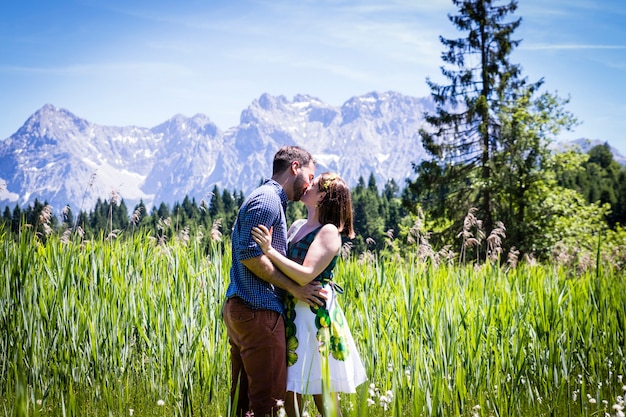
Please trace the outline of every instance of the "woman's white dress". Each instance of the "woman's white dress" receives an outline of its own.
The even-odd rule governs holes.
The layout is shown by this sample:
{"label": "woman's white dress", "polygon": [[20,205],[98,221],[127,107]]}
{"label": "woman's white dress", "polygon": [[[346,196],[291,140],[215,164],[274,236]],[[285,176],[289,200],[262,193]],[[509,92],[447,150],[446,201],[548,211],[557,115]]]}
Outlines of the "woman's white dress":
{"label": "woman's white dress", "polygon": [[[286,302],[285,322],[287,337],[287,390],[302,394],[321,394],[323,381],[329,381],[329,392],[355,393],[356,387],[367,380],[366,373],[343,312],[337,300],[339,287],[332,282],[333,269],[337,261],[336,257],[318,278],[326,289],[332,289],[325,307],[314,308],[288,294]],[[302,264],[309,246],[319,230],[318,228],[296,242],[289,242],[288,257]],[[324,379],[324,374],[330,376]],[[324,364],[328,365],[324,371]]]}

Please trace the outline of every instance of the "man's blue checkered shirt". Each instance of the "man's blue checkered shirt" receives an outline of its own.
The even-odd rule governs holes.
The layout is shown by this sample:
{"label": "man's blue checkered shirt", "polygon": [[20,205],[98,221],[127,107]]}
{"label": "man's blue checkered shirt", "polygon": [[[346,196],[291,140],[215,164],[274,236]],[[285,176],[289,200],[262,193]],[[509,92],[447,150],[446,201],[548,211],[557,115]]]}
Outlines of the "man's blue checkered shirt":
{"label": "man's blue checkered shirt", "polygon": [[230,282],[226,294],[228,298],[237,296],[244,300],[251,308],[273,310],[282,314],[285,291],[272,285],[256,276],[240,262],[263,254],[262,250],[252,237],[251,231],[252,227],[262,224],[269,228],[273,228],[272,245],[281,254],[286,255],[287,247],[287,229],[285,212],[287,201],[287,196],[281,185],[274,180],[268,179],[251,193],[240,207],[232,234],[232,265],[230,273]]}

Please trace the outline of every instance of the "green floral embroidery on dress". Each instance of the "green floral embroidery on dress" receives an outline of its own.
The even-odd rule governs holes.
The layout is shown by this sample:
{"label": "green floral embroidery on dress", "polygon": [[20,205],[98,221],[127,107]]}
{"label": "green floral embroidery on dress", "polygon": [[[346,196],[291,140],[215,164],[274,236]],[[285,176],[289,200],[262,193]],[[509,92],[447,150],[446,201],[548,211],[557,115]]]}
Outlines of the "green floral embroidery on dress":
{"label": "green floral embroidery on dress", "polygon": [[285,318],[286,337],[287,353],[287,362],[289,367],[297,362],[297,355],[295,351],[298,346],[298,341],[296,337],[296,327],[294,322],[296,314],[294,309],[296,301],[294,297],[288,294],[286,299]]}
{"label": "green floral embroidery on dress", "polygon": [[[330,355],[337,360],[345,360],[349,354],[347,342],[345,335],[345,318],[339,306],[335,307],[331,317],[328,309],[324,306],[320,307],[309,307],[315,315],[315,325],[318,330],[316,335],[319,345],[319,351],[324,355]],[[296,315],[295,309],[296,299],[291,295],[287,293],[285,304],[285,320],[287,344],[287,365],[291,366],[297,362],[298,357],[295,351],[299,343],[296,336],[296,327],[294,322]],[[318,228],[307,235],[299,241],[289,245],[288,254],[289,258],[301,264],[304,260],[307,250],[320,229]],[[317,278],[323,286],[332,285],[333,270],[339,256],[335,256],[329,265]]]}
{"label": "green floral embroidery on dress", "polygon": [[319,350],[322,355],[330,355],[337,360],[343,361],[347,358],[349,353],[343,325],[344,324],[343,315],[340,308],[336,307],[333,311],[333,317],[331,318],[328,310],[323,307],[311,307],[311,310],[316,314],[315,323],[318,330],[316,337],[319,343]]}

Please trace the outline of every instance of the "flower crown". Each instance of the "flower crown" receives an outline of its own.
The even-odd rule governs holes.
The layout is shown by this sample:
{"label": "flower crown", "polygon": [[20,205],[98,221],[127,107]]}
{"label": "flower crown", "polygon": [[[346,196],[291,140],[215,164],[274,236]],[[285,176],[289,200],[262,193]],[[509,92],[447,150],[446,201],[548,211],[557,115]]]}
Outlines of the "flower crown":
{"label": "flower crown", "polygon": [[325,192],[328,192],[330,188],[331,183],[338,178],[339,178],[338,175],[334,174],[331,174],[326,177],[326,179],[322,182],[321,186],[321,190]]}

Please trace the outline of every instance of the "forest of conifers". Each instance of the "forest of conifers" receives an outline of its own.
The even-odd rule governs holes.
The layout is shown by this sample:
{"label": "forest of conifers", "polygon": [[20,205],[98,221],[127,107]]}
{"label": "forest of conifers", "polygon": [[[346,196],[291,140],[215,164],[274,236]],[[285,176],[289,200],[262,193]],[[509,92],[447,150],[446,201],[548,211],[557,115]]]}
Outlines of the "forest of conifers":
{"label": "forest of conifers", "polygon": [[[551,207],[552,212],[544,212],[535,225],[526,224],[527,230],[537,230],[532,242],[527,239],[513,240],[509,229],[519,229],[518,225],[501,224],[501,253],[514,252],[544,260],[567,253],[584,253],[585,244],[592,253],[599,240],[604,241],[605,250],[612,252],[615,265],[623,266],[626,249],[626,232],[621,228],[626,220],[626,168],[615,161],[609,147],[605,144],[594,147],[586,154],[577,153],[581,162],[577,166],[555,169],[556,182],[550,189],[554,203]],[[75,214],[68,208],[58,215],[53,214],[46,202],[37,201],[27,207],[5,207],[0,221],[5,231],[16,236],[23,227],[35,227],[42,240],[51,233],[79,233],[86,239],[111,239],[141,233],[152,236],[158,244],[164,244],[173,239],[204,239],[208,244],[211,240],[228,238],[238,209],[246,195],[239,191],[220,190],[214,186],[210,203],[189,198],[170,206],[162,202],[148,210],[142,202],[130,210],[122,199],[99,200],[93,209]],[[436,216],[435,211],[429,211],[429,202],[412,192],[408,186],[401,189],[399,184],[389,180],[381,189],[371,174],[367,182],[362,177],[352,190],[354,221],[357,236],[349,245],[352,254],[359,256],[369,253],[400,253],[413,246],[422,250],[425,244],[435,253],[447,247],[452,251],[463,252],[463,243],[476,253],[483,244],[483,252],[488,255],[488,236],[493,235],[491,230],[480,230],[480,218],[472,225],[467,223],[468,218],[450,219]],[[302,203],[289,203],[287,213],[289,223],[306,215]],[[467,244],[468,232],[475,240],[474,245]],[[571,191],[581,198],[572,200]]]}

